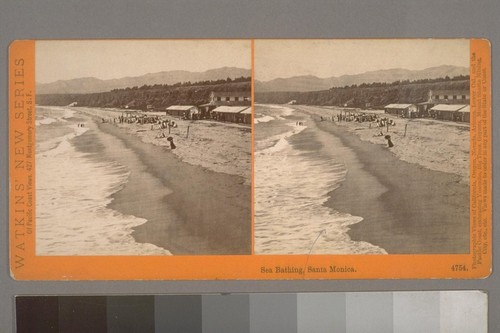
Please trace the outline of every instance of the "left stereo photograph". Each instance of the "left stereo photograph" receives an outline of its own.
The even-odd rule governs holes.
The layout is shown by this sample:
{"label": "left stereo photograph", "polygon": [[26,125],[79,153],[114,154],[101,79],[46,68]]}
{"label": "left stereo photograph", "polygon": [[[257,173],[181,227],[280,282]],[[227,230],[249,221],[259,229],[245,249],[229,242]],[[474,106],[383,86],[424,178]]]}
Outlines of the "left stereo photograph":
{"label": "left stereo photograph", "polygon": [[31,260],[22,254],[31,251],[34,256],[55,256],[234,255],[251,254],[251,40],[82,40],[78,41],[19,41],[12,44],[10,49],[28,48],[29,52],[11,59],[11,106],[15,112],[10,119],[15,125],[14,156],[11,160],[13,205],[10,215],[16,220],[12,236],[13,251],[20,250],[13,258],[13,266],[20,268]]}

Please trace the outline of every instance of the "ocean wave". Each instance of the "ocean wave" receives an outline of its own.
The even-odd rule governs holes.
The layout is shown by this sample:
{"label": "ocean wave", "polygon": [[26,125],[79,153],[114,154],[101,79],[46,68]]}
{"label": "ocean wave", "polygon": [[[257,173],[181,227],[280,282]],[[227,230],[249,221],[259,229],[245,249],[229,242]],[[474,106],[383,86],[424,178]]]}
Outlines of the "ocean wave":
{"label": "ocean wave", "polygon": [[286,118],[283,118],[292,115],[295,110],[295,109],[292,108],[287,106],[270,104],[262,105],[264,104],[258,104],[258,106],[263,108],[272,109],[273,114],[277,119],[281,119],[282,120]]}
{"label": "ocean wave", "polygon": [[106,207],[112,202],[112,195],[122,189],[126,183],[129,176],[128,170],[123,166],[113,162],[94,162],[70,148],[63,154],[39,156],[37,160],[37,255],[111,255],[170,254],[169,252],[151,244],[136,243],[132,236],[133,228],[146,222],[143,218],[122,214]]}
{"label": "ocean wave", "polygon": [[[366,242],[352,241],[347,233],[350,225],[361,222],[364,218],[336,211],[323,205],[329,198],[329,193],[337,188],[345,179],[347,172],[346,166],[340,161],[296,149],[289,141],[292,136],[300,133],[308,127],[290,123],[291,131],[268,138],[256,143],[256,147],[267,146],[255,154],[255,254],[382,254],[386,253],[384,249]],[[274,142],[271,147],[264,142]]]}
{"label": "ocean wave", "polygon": [[69,140],[74,138],[85,133],[89,129],[85,127],[79,127],[75,124],[67,126],[67,127],[73,130],[72,132],[63,136],[52,138],[54,139],[47,140],[42,143],[38,144],[39,152],[45,155],[58,155],[63,154],[67,152],[72,148],[71,144]]}
{"label": "ocean wave", "polygon": [[264,149],[260,149],[255,152],[256,155],[267,154],[271,154],[285,149],[288,145],[288,139],[293,136],[301,132],[307,128],[306,126],[299,126],[293,123],[286,124],[292,128],[290,131],[272,136],[264,140],[260,140],[257,146],[258,148],[265,147]]}
{"label": "ocean wave", "polygon": [[[92,154],[77,151],[72,143],[89,130],[89,127],[81,127],[70,119],[56,128],[41,129],[48,138],[51,132],[60,136],[50,138],[43,142],[37,143],[36,162],[36,255],[171,255],[169,251],[152,244],[137,243],[132,235],[134,228],[148,221],[135,216],[123,214],[107,207],[113,200],[112,196],[123,188],[129,179],[129,169],[117,162],[95,159]],[[59,133],[68,133],[60,128],[71,128],[70,134],[59,135]],[[66,112],[62,115],[71,119],[73,112]]]}

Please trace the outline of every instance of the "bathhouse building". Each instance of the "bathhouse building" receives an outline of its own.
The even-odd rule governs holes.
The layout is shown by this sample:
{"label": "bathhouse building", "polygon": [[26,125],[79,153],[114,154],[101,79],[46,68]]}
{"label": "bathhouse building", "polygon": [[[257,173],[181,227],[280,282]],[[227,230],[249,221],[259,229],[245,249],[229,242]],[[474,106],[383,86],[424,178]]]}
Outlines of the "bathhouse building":
{"label": "bathhouse building", "polygon": [[[430,109],[430,112],[433,117],[440,120],[461,121],[463,121],[459,119],[467,119],[464,115],[459,112],[462,109],[469,106],[463,104],[438,104]],[[470,110],[469,113],[470,115]]]}
{"label": "bathhouse building", "polygon": [[429,103],[438,104],[470,104],[470,92],[467,90],[438,90],[432,91],[432,89],[429,93],[430,99]]}
{"label": "bathhouse building", "polygon": [[214,119],[225,122],[243,123],[250,124],[251,122],[251,107],[247,106],[219,106],[212,111],[212,115]]}
{"label": "bathhouse building", "polygon": [[221,92],[213,91],[210,96],[210,104],[218,106],[251,106],[251,91],[227,92]]}
{"label": "bathhouse building", "polygon": [[470,105],[468,105],[463,108],[458,110],[457,113],[456,121],[458,121],[470,123]]}
{"label": "bathhouse building", "polygon": [[417,111],[417,106],[413,104],[389,104],[384,107],[385,113],[402,116],[403,117],[413,118],[416,117]]}
{"label": "bathhouse building", "polygon": [[167,107],[166,110],[167,115],[172,115],[170,116],[185,118],[190,119],[194,118],[192,117],[200,112],[199,111],[198,107],[190,105],[174,105]]}

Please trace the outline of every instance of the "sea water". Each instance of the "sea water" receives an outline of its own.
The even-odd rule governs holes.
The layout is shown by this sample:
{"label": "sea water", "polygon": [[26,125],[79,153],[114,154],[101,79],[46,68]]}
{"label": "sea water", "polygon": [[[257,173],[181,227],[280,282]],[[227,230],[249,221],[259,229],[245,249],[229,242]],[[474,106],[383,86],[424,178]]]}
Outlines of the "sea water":
{"label": "sea water", "polygon": [[[350,225],[361,222],[363,218],[334,210],[323,205],[329,198],[329,193],[338,187],[345,178],[348,171],[343,163],[309,149],[298,149],[291,140],[301,140],[301,136],[312,135],[307,133],[309,119],[302,114],[294,112],[292,107],[269,106],[257,105],[255,119],[255,220],[255,254],[376,254],[387,253],[381,248],[366,242],[351,240],[347,233]],[[314,140],[310,137],[303,140]]]}
{"label": "sea water", "polygon": [[94,153],[86,153],[76,150],[75,143],[78,138],[89,130],[90,118],[66,107],[37,107],[36,115],[36,255],[136,255],[171,254],[168,250],[146,243],[137,243],[132,236],[133,228],[146,222],[143,218],[123,214],[107,207],[112,201],[112,195],[121,189],[127,182],[129,175],[127,167],[111,160],[94,158]]}

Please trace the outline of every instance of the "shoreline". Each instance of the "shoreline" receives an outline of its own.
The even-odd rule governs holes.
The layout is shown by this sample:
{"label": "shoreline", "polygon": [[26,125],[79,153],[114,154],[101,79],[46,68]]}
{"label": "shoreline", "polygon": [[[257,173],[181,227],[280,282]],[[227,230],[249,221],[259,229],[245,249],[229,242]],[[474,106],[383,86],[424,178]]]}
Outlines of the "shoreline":
{"label": "shoreline", "polygon": [[[363,141],[355,134],[332,122],[313,120],[320,131],[337,137],[350,152],[343,155],[349,163],[346,178],[338,188],[329,193],[329,198],[324,205],[335,210],[363,217],[361,222],[351,225],[348,233],[352,240],[365,241],[383,248],[390,254],[442,254],[469,253],[469,187],[460,182],[460,176],[428,169],[416,164],[409,163],[401,160],[386,147]],[[367,173],[374,178],[367,181]]]}
{"label": "shoreline", "polygon": [[[166,249],[175,255],[220,255],[249,254],[251,250],[250,188],[243,177],[216,172],[182,161],[165,147],[143,142],[140,137],[113,124],[100,122],[91,116],[93,123],[97,130],[94,134],[99,136],[108,152],[115,160],[129,168],[130,174],[129,179],[122,189],[112,195],[113,200],[108,207],[124,214],[132,215],[147,219],[145,223],[134,228],[132,235],[138,243],[150,243]],[[118,151],[114,151],[113,140],[117,140],[130,151],[128,160]]]}
{"label": "shoreline", "polygon": [[[92,117],[98,122],[102,119],[120,128],[124,131],[140,138],[142,142],[159,146],[169,146],[166,136],[171,136],[178,148],[171,152],[182,161],[195,166],[200,166],[215,172],[245,177],[248,185],[250,184],[251,152],[250,136],[251,126],[207,120],[199,120],[195,121],[178,119],[178,117],[166,116],[169,120],[175,121],[177,127],[169,129],[160,129],[158,124],[118,123],[117,118],[122,114],[123,110],[81,107],[75,109]],[[165,138],[158,135],[165,134]]]}
{"label": "shoreline", "polygon": [[[378,127],[369,122],[341,121],[334,121],[337,125],[358,136],[361,140],[385,147],[387,143],[383,136],[378,135],[380,131],[390,135],[395,145],[390,151],[399,159],[412,164],[417,164],[427,169],[452,174],[459,175],[462,183],[469,184],[470,178],[469,170],[470,164],[470,124],[424,118],[402,118],[376,110],[353,110],[358,113],[373,114],[395,121],[395,125],[389,128],[389,134],[386,128]],[[344,109],[338,107],[300,106],[301,110],[319,120],[320,116],[328,118],[335,117]]]}

